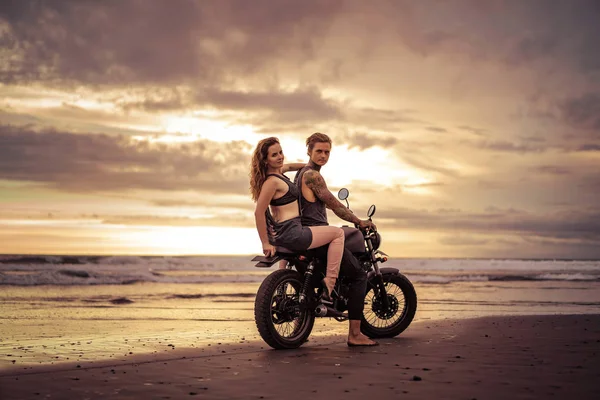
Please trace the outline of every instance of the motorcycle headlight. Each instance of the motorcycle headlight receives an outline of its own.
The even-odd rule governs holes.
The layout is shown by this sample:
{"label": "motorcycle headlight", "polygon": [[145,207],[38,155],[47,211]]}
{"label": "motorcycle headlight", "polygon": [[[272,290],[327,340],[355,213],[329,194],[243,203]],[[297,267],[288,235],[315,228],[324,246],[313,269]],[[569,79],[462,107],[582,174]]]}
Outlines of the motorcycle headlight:
{"label": "motorcycle headlight", "polygon": [[381,240],[381,235],[377,232],[375,235],[371,240],[372,240],[373,250],[377,250],[380,246],[382,239]]}

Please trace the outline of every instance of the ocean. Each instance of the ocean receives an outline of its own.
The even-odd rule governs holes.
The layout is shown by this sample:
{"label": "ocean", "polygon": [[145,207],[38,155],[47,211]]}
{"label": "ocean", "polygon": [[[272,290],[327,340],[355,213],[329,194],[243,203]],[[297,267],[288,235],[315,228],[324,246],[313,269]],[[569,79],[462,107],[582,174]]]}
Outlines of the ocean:
{"label": "ocean", "polygon": [[[260,340],[254,324],[253,309],[254,298],[261,281],[276,268],[255,268],[250,256],[185,256],[177,257],[143,256],[50,256],[0,255],[0,368],[17,365],[50,364],[75,360],[79,362],[107,359],[125,362],[130,355],[142,353],[167,354],[173,347],[189,348],[216,343],[241,343]],[[381,265],[397,268],[413,282],[418,295],[418,309],[413,324],[434,319],[458,319],[498,315],[595,314],[600,307],[600,260],[442,259],[410,259],[396,258]],[[311,336],[312,343],[341,335],[347,330],[347,323],[338,323],[331,319],[320,319]]]}
{"label": "ocean", "polygon": [[[253,268],[252,256],[35,256],[12,255],[0,257],[0,285],[32,286],[47,285],[119,285],[145,282],[162,283],[227,283],[260,282],[271,270]],[[380,266],[398,268],[415,283],[434,284],[449,284],[457,282],[515,282],[522,281],[555,282],[600,282],[600,260],[546,260],[494,259],[393,259]]]}

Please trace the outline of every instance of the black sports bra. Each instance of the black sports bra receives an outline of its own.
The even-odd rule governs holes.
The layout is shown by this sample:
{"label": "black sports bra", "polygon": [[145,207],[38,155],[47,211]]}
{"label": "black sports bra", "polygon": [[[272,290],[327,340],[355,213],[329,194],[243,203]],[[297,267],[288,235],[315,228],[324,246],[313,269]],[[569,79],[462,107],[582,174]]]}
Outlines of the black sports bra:
{"label": "black sports bra", "polygon": [[286,175],[271,174],[267,176],[275,176],[284,181],[288,186],[288,190],[282,197],[275,199],[270,200],[270,206],[281,206],[286,205],[298,200],[299,194],[299,189]]}

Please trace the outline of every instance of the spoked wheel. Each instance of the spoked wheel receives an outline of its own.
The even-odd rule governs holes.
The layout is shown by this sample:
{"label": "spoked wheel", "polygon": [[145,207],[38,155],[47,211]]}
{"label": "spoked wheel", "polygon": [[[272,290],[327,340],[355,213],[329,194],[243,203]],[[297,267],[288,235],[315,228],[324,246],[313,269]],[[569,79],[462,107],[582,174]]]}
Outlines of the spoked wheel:
{"label": "spoked wheel", "polygon": [[361,323],[361,331],[366,335],[373,338],[378,338],[393,337],[401,333],[409,326],[413,319],[417,308],[417,300],[416,293],[412,284],[403,274],[396,275],[386,275],[383,277],[388,301],[387,307],[385,307],[383,300],[377,292],[374,281],[375,277],[370,280],[367,289],[367,293],[365,297],[365,306]]}
{"label": "spoked wheel", "polygon": [[306,341],[312,330],[314,323],[314,314],[307,309],[300,307],[299,300],[302,284],[301,275],[296,271],[286,269],[275,271],[265,278],[258,291],[255,302],[255,321],[259,332],[264,341],[270,346],[276,349],[285,349],[298,348]]}

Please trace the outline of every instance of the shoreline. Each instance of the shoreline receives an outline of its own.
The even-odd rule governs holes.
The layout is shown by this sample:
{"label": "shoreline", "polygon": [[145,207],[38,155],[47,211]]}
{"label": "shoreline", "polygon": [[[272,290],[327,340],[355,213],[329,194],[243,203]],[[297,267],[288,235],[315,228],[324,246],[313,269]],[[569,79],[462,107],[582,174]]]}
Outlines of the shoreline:
{"label": "shoreline", "polygon": [[251,340],[235,343],[217,342],[195,348],[176,348],[167,354],[134,355],[123,363],[113,360],[100,360],[39,366],[15,367],[0,370],[0,399],[55,398],[173,398],[200,395],[206,398],[275,398],[283,396],[294,398],[328,398],[336,395],[353,398],[376,395],[383,398],[402,396],[409,398],[536,398],[576,396],[580,399],[600,398],[600,384],[595,377],[600,365],[600,314],[576,314],[572,315],[494,316],[439,320],[419,320],[396,338],[380,340],[381,345],[373,348],[347,348],[344,334],[310,336],[310,341],[299,349],[284,351],[271,350],[263,341]]}

